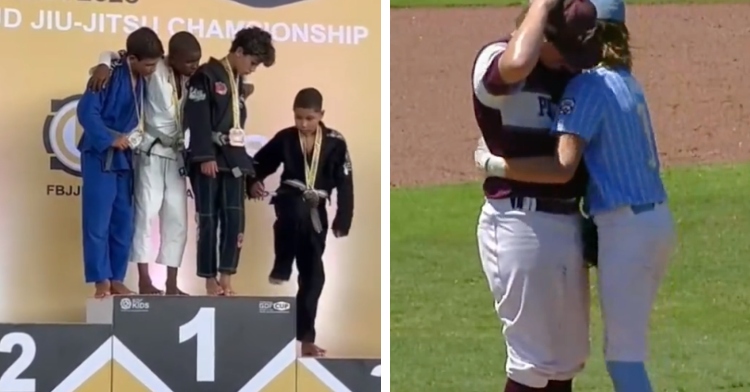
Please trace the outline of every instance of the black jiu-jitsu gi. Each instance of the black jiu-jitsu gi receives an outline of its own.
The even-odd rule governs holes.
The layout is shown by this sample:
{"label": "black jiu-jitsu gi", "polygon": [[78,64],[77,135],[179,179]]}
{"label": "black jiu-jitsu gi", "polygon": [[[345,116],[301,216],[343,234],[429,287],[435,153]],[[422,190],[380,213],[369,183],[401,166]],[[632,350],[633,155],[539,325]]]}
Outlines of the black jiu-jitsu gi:
{"label": "black jiu-jitsu gi", "polygon": [[[184,125],[189,131],[189,145],[187,153],[188,172],[195,198],[196,216],[198,222],[197,275],[206,278],[216,277],[217,273],[234,274],[237,268],[244,237],[245,219],[244,203],[246,178],[254,175],[252,159],[247,153],[244,146],[231,146],[228,141],[230,130],[237,126],[243,129],[247,115],[242,90],[243,86],[239,77],[230,75],[221,61],[212,58],[195,72],[188,82],[188,96],[184,106]],[[214,178],[201,173],[201,163],[216,161],[219,172]],[[233,100],[239,100],[239,124],[234,124]],[[233,96],[231,83],[236,85],[238,96]],[[217,256],[217,229],[221,234]]]}
{"label": "black jiu-jitsu gi", "polygon": [[322,257],[324,252],[329,225],[326,207],[332,191],[336,189],[337,210],[330,229],[341,235],[347,235],[351,227],[354,209],[352,168],[346,141],[340,133],[321,124],[322,138],[321,142],[318,169],[314,185],[308,191],[318,192],[319,196],[312,204],[304,197],[305,171],[305,159],[309,162],[313,158],[302,150],[298,130],[293,127],[281,130],[254,155],[256,176],[248,180],[248,190],[255,181],[262,181],[283,163],[280,185],[271,201],[276,213],[276,220],[274,224],[274,242],[275,258],[271,278],[279,280],[289,280],[295,259],[298,272],[297,317],[297,339],[304,342],[315,342],[315,325],[318,303],[324,285],[325,277]]}

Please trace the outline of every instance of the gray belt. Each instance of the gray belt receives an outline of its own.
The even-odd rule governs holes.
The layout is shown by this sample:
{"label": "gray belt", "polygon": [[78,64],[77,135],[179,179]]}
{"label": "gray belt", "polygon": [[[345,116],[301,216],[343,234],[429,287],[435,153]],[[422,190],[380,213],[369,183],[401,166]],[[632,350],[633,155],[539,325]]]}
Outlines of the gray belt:
{"label": "gray belt", "polygon": [[[212,132],[212,142],[220,147],[231,146],[229,143],[229,139],[228,135],[218,132]],[[232,166],[231,171],[234,177],[238,178],[243,175],[242,171],[239,166],[233,164],[230,160],[230,158],[225,156],[227,159],[227,163]]]}
{"label": "gray belt", "polygon": [[[115,151],[115,149],[111,147],[107,149],[107,153],[105,159],[104,167],[104,171],[107,172],[111,171],[111,168]],[[116,137],[116,138],[124,135],[124,134],[107,128],[107,131],[112,135]]]}
{"label": "gray belt", "polygon": [[212,139],[213,143],[223,147],[224,146],[229,145],[229,139],[228,135],[220,132],[212,132]]}
{"label": "gray belt", "polygon": [[[135,150],[136,154],[143,152],[150,156],[151,151],[157,142],[163,146],[174,150],[178,153],[176,159],[181,167],[185,164],[180,153],[184,148],[184,139],[180,136],[176,137],[170,136],[157,130],[149,129],[144,132],[153,139],[153,142],[149,144],[146,148],[142,147]],[[145,166],[150,165],[150,160],[145,160],[140,163]]]}
{"label": "gray belt", "polygon": [[165,147],[175,149],[173,150],[180,151],[184,146],[184,139],[179,136],[170,136],[164,133],[154,129],[146,129],[146,134],[147,134],[155,139],[154,143],[158,142]]}
{"label": "gray belt", "polygon": [[301,191],[303,199],[310,209],[310,215],[313,226],[316,233],[322,233],[322,225],[319,214],[318,209],[321,200],[326,200],[329,196],[328,192],[322,190],[308,189],[306,185],[300,181],[296,180],[286,180],[281,183]]}

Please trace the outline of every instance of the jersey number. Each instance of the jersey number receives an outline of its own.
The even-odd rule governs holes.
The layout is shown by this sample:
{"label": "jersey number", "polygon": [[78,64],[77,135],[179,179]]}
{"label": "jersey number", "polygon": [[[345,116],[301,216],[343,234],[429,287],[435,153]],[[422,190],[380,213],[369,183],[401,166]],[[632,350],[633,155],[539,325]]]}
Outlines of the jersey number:
{"label": "jersey number", "polygon": [[647,107],[645,103],[639,103],[637,106],[637,111],[642,124],[642,130],[644,131],[648,145],[648,164],[651,169],[658,169],[657,158],[658,153],[655,144],[655,138]]}

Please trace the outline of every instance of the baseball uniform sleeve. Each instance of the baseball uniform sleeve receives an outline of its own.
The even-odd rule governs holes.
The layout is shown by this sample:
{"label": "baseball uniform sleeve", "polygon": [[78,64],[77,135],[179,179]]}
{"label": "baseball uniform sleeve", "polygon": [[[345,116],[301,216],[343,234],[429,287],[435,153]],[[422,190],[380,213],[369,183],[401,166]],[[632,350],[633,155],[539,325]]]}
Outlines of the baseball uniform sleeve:
{"label": "baseball uniform sleeve", "polygon": [[507,47],[507,43],[503,42],[499,42],[488,45],[481,50],[474,63],[473,76],[474,93],[478,96],[499,96],[511,94],[521,88],[522,83],[507,84],[503,81],[498,68],[498,62]]}
{"label": "baseball uniform sleeve", "polygon": [[552,129],[552,133],[564,133],[577,135],[589,143],[598,131],[603,117],[606,100],[603,86],[599,86],[600,81],[595,73],[584,73],[573,78],[567,86],[559,103],[556,117]]}

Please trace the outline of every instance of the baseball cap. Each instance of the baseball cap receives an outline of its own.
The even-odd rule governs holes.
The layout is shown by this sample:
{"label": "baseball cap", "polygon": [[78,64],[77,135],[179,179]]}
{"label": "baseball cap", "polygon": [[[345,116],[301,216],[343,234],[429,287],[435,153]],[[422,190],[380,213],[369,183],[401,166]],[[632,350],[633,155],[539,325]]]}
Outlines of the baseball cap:
{"label": "baseball cap", "polygon": [[[554,8],[549,12],[547,25],[545,31],[546,38],[558,49],[569,64],[577,68],[584,69],[593,67],[600,62],[602,54],[601,44],[594,36],[597,18],[597,9],[592,0],[560,0]],[[617,1],[615,0],[600,0],[604,1]]]}
{"label": "baseball cap", "polygon": [[616,22],[625,23],[625,4],[624,0],[591,0],[597,10],[597,18],[601,20],[608,20]]}

